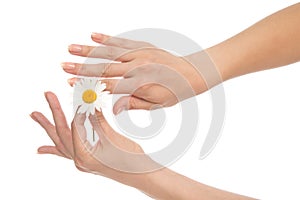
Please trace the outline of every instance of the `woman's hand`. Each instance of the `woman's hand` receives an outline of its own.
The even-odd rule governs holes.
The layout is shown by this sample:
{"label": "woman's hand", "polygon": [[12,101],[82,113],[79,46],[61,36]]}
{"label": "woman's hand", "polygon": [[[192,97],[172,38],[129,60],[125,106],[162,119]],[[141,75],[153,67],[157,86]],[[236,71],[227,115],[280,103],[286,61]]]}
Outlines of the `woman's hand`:
{"label": "woman's hand", "polygon": [[42,146],[37,150],[41,154],[52,154],[64,157],[69,159],[73,159],[77,168],[82,171],[96,174],[104,176],[134,187],[139,188],[145,176],[142,172],[144,172],[158,166],[150,159],[144,153],[142,149],[139,145],[114,131],[107,122],[101,112],[97,112],[96,116],[89,117],[94,129],[99,136],[98,142],[93,146],[86,140],[86,131],[84,124],[86,118],[86,114],[79,114],[75,116],[70,129],[68,125],[64,114],[57,98],[54,93],[48,92],[44,94],[52,112],[55,125],[54,125],[42,114],[38,112],[33,112],[31,115],[32,119],[41,125],[55,144],[55,146]]}
{"label": "woman's hand", "polygon": [[[194,96],[207,90],[208,88],[206,81],[201,75],[203,75],[190,61],[187,57],[181,57],[175,56],[163,50],[155,48],[153,45],[143,42],[107,36],[102,34],[94,33],[92,39],[103,46],[97,46],[69,45],[69,52],[74,55],[87,57],[107,59],[118,62],[92,64],[66,63],[62,63],[63,69],[67,72],[76,75],[103,77],[108,90],[116,94],[129,94],[129,96],[122,97],[116,103],[113,110],[116,115],[123,110],[134,109],[152,109],[157,106],[171,106],[184,99]],[[123,77],[123,79],[110,79],[115,77]],[[71,78],[71,84],[73,83]]]}
{"label": "woman's hand", "polygon": [[115,180],[119,182],[136,188],[156,199],[175,199],[173,200],[188,199],[195,200],[200,198],[211,199],[251,199],[242,196],[221,190],[202,184],[174,172],[155,163],[145,154],[139,145],[115,132],[106,121],[101,112],[96,112],[96,115],[89,118],[99,138],[98,142],[93,146],[86,140],[86,130],[83,122],[87,119],[85,114],[76,115],[71,125],[71,130],[69,127],[57,97],[52,92],[46,92],[45,96],[52,112],[55,126],[42,114],[34,111],[31,115],[32,119],[41,125],[55,144],[55,146],[42,146],[37,150],[41,154],[53,154],[74,160],[76,166],[79,170],[107,177]]}

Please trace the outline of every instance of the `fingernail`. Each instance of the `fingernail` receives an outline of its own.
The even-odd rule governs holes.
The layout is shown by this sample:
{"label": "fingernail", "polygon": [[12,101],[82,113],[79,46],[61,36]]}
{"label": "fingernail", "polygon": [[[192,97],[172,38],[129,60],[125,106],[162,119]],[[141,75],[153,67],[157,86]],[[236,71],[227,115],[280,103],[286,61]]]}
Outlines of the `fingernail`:
{"label": "fingernail", "polygon": [[121,112],[126,108],[122,107],[118,109],[115,115],[117,115],[121,113]]}
{"label": "fingernail", "polygon": [[92,34],[92,38],[97,40],[101,40],[102,38],[102,34],[93,32]]}
{"label": "fingernail", "polygon": [[69,51],[74,53],[78,53],[82,51],[82,46],[80,45],[73,44],[69,46]]}
{"label": "fingernail", "polygon": [[71,86],[75,85],[74,84],[74,82],[73,78],[71,78],[67,80],[68,84]]}
{"label": "fingernail", "polygon": [[47,152],[42,148],[38,148],[37,150],[37,154],[42,154]]}
{"label": "fingernail", "polygon": [[65,70],[73,70],[75,68],[75,64],[73,63],[67,63],[63,62],[65,63],[61,63],[61,67]]}

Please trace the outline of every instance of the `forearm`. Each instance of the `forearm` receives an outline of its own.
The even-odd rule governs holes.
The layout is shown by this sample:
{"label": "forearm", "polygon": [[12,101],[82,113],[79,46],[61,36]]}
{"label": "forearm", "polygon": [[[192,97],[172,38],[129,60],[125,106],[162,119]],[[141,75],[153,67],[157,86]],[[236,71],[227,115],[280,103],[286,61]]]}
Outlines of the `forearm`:
{"label": "forearm", "polygon": [[248,197],[247,197],[225,191],[214,188],[200,183],[181,175],[174,172],[166,168],[150,173],[146,175],[145,183],[141,184],[142,188],[138,188],[140,189],[150,196],[156,199],[162,199],[183,200],[187,199],[191,200],[208,199],[208,200],[223,199],[221,200],[228,199],[253,199]]}
{"label": "forearm", "polygon": [[221,75],[223,80],[227,80],[231,78],[258,71],[286,65],[296,62],[300,60],[300,2],[294,5],[277,12],[269,16],[233,37],[206,50],[209,55],[217,67]]}

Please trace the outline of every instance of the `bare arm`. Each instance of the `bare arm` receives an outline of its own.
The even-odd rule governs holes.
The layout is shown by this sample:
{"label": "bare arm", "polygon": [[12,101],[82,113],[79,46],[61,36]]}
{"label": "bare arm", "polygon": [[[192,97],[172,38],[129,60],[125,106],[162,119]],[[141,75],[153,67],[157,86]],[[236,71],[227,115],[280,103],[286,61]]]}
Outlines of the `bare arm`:
{"label": "bare arm", "polygon": [[215,63],[218,67],[224,81],[225,80],[253,72],[269,69],[286,65],[296,62],[300,60],[300,3],[291,6],[277,12],[265,18],[242,32],[231,38],[206,50]]}
{"label": "bare arm", "polygon": [[143,190],[148,194],[156,199],[164,199],[183,200],[187,199],[192,200],[204,199],[215,200],[237,200],[235,199],[244,200],[249,200],[254,198],[252,198],[236,194],[209,186],[195,181],[182,175],[176,173],[166,168],[163,169],[158,171],[153,172],[149,177],[148,181],[145,181],[146,190]]}
{"label": "bare arm", "polygon": [[[120,80],[107,79],[102,81],[108,84],[107,89],[113,93],[129,94],[129,96],[125,96],[119,99],[114,106],[114,113],[117,114],[123,110],[136,109],[151,109],[158,104],[165,107],[174,105],[178,102],[195,95],[200,94],[213,86],[229,79],[249,73],[273,68],[290,64],[300,60],[300,2],[275,13],[269,16],[240,33],[225,41],[205,50],[183,57],[179,57],[163,51],[154,47],[150,44],[143,42],[108,36],[103,34],[93,33],[92,39],[103,46],[98,47],[82,45],[71,45],[69,48],[70,53],[78,56],[103,58],[113,60],[117,59],[118,63],[102,63],[94,65],[89,64],[69,63],[63,63],[62,65],[65,71],[72,74],[88,76],[111,77],[124,77]],[[177,76],[173,75],[175,70]],[[70,80],[72,85],[74,80]]]}

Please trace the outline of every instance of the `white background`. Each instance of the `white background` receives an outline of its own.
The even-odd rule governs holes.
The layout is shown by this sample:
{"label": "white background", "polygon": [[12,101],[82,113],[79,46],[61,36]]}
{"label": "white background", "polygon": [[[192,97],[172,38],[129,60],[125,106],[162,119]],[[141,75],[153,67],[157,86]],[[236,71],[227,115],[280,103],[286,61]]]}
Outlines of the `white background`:
{"label": "white background", "polygon": [[[72,162],[52,155],[38,155],[35,150],[41,145],[52,143],[41,128],[28,117],[34,109],[43,112],[46,116],[52,117],[43,95],[44,91],[51,90],[57,94],[70,122],[72,114],[72,90],[65,81],[71,76],[63,72],[60,67],[60,62],[81,60],[68,54],[67,47],[70,43],[91,44],[90,34],[95,31],[113,35],[139,28],[162,28],[179,32],[196,41],[205,49],[235,34],[275,11],[297,2],[292,0],[278,1],[187,1],[117,1],[113,0],[83,1],[54,1],[13,0],[0,2],[0,36],[1,77],[0,81],[1,121],[0,155],[1,160],[0,175],[0,199],[142,199],[150,199],[138,191],[105,178],[77,171]],[[211,105],[209,92],[197,97],[200,115],[200,126],[198,135],[189,151],[179,161],[170,167],[178,172],[203,183],[234,192],[262,199],[300,199],[299,189],[300,171],[299,153],[300,151],[299,138],[300,97],[299,92],[300,78],[300,62],[286,67],[244,76],[224,83],[226,95],[226,119],[221,139],[212,153],[205,160],[197,160],[211,116]],[[111,119],[110,109],[105,114]],[[171,123],[176,117],[168,119]],[[172,112],[171,108],[166,112]]]}

